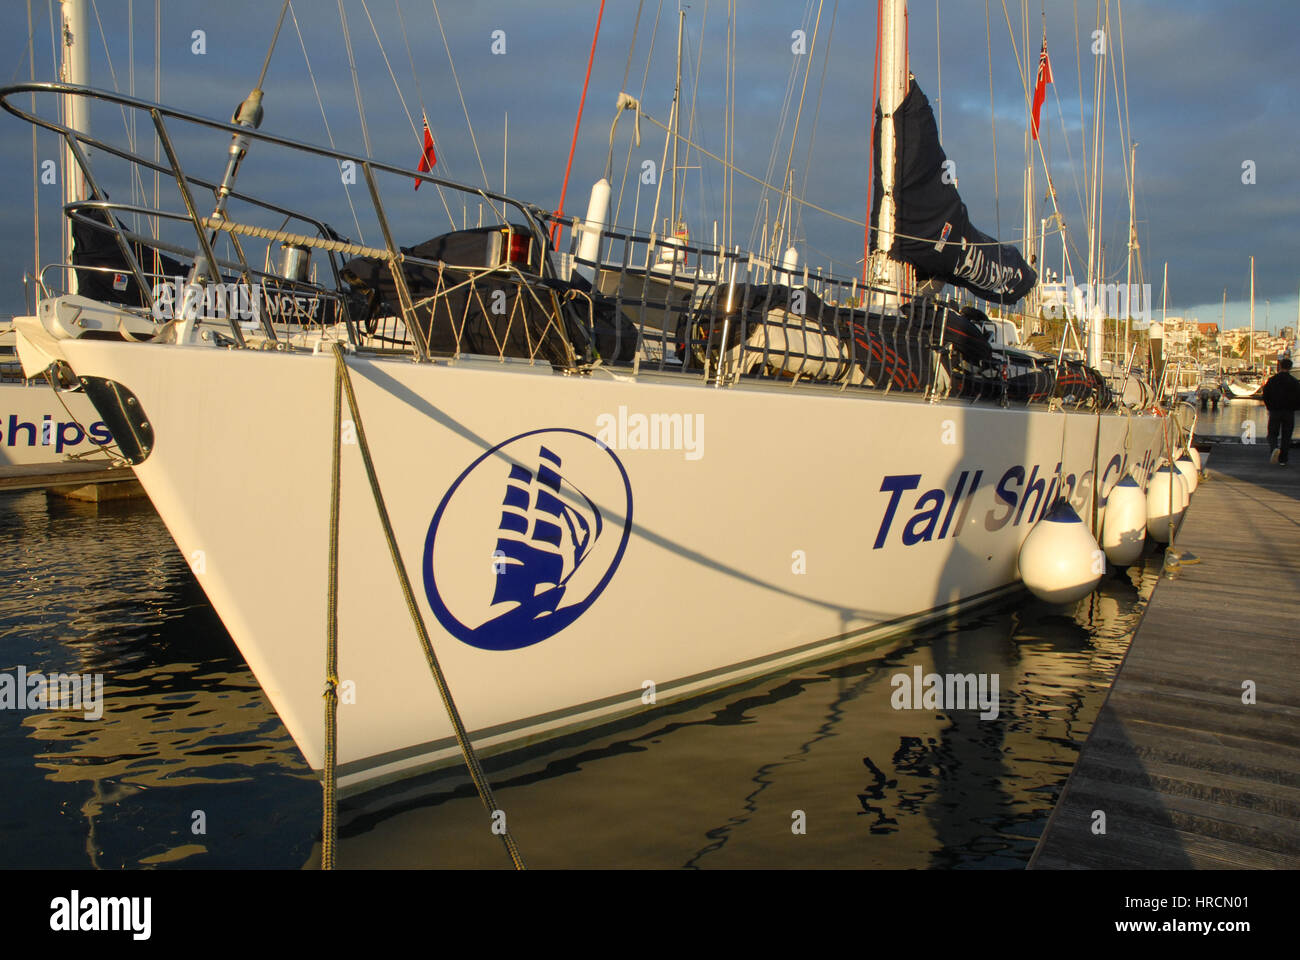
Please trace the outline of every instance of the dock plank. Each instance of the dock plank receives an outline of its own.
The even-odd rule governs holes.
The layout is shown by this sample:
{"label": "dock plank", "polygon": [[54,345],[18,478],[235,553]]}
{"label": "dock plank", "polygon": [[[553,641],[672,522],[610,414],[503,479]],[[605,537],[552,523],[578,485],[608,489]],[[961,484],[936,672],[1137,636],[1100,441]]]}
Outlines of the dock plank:
{"label": "dock plank", "polygon": [[134,471],[130,466],[111,466],[107,460],[93,461],[69,461],[60,463],[11,465],[0,467],[0,493],[44,489],[75,487],[134,481]]}
{"label": "dock plank", "polygon": [[[1216,445],[1208,469],[1211,478],[1198,488],[1177,540],[1178,551],[1190,551],[1201,560],[1158,584],[1124,661],[1031,860],[1029,869],[1293,869],[1300,866],[1300,666],[1296,597],[1300,592],[1300,467],[1269,465],[1266,446]],[[1256,703],[1243,703],[1243,681],[1254,682]],[[1105,813],[1106,833],[1094,833],[1095,811]]]}

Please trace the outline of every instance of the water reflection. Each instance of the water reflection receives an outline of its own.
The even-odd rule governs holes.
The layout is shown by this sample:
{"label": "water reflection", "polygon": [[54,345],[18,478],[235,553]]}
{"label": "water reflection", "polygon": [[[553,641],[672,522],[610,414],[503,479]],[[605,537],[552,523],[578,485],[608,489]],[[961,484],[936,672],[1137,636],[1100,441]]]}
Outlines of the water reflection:
{"label": "water reflection", "polygon": [[[58,797],[57,813],[29,802],[9,809],[8,823],[22,822],[23,829],[5,838],[3,865],[117,867],[189,861],[199,864],[259,863],[266,854],[248,844],[267,815],[256,803],[274,798],[285,780],[298,787],[298,807],[307,810],[317,791],[302,760],[148,502],[83,504],[33,493],[0,498],[0,547],[12,560],[0,574],[0,622],[7,639],[0,670],[103,675],[103,715],[96,721],[75,710],[0,711],[0,748],[9,763],[40,797]],[[257,783],[257,790],[234,787]]]}
{"label": "water reflection", "polygon": [[[1153,560],[1124,577],[1108,577],[1099,592],[1065,613],[1022,594],[916,633],[685,704],[663,705],[599,733],[586,733],[485,763],[509,823],[532,866],[733,867],[1024,867],[1098,709],[1159,568]],[[0,748],[11,785],[0,805],[3,866],[315,865],[320,791],[148,503],[89,506],[25,494],[0,498],[0,547],[11,560],[0,573],[0,623],[7,640],[0,669],[103,673],[106,707],[100,722],[60,710],[0,711]],[[466,776],[454,770],[352,800],[344,805],[341,866],[508,866],[507,858]],[[893,709],[891,678],[919,666],[925,672],[997,675],[1000,716],[984,721],[971,711]]]}
{"label": "water reflection", "polygon": [[[920,633],[690,705],[659,709],[645,721],[607,735],[488,764],[497,798],[531,866],[1023,868],[1105,696],[1159,569],[1154,561],[1106,580],[1099,591],[1066,614],[1023,595]],[[468,780],[454,771],[347,804],[340,862],[350,866],[508,866]],[[997,673],[1000,716],[983,722],[975,711],[893,710],[891,677],[920,665],[925,673]],[[792,831],[801,816],[806,833]]]}
{"label": "water reflection", "polygon": [[1255,425],[1255,435],[1261,443],[1267,432],[1267,411],[1262,401],[1256,400],[1233,400],[1221,402],[1217,409],[1199,410],[1196,429],[1197,434],[1203,436],[1241,436],[1243,422],[1249,421]]}

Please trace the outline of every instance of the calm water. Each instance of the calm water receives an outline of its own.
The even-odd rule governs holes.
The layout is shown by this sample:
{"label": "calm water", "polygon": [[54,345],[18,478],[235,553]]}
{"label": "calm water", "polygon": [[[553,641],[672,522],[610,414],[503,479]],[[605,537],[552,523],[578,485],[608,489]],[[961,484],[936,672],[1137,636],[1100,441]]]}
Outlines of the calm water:
{"label": "calm water", "polygon": [[[545,866],[1021,868],[1025,865],[1116,671],[1158,569],[1152,560],[1067,611],[1050,608],[1022,595],[928,630],[679,707],[663,706],[616,730],[582,736],[488,767],[502,808],[530,866]],[[147,501],[98,508],[27,493],[0,496],[0,674],[26,670],[103,673],[103,720],[57,710],[0,710],[0,758],[8,787],[0,797],[0,865],[8,867],[311,866],[318,856],[320,790]],[[451,771],[346,804],[339,858],[341,866],[507,866],[507,858],[465,776]],[[919,665],[927,672],[997,674],[1001,714],[983,722],[975,712],[892,709],[890,678]],[[795,811],[802,811],[806,833],[792,833]]]}
{"label": "calm water", "polygon": [[1267,432],[1267,412],[1262,400],[1233,400],[1220,402],[1217,410],[1212,408],[1198,411],[1196,434],[1203,436],[1241,436],[1244,422],[1254,422],[1257,441],[1263,442]]}

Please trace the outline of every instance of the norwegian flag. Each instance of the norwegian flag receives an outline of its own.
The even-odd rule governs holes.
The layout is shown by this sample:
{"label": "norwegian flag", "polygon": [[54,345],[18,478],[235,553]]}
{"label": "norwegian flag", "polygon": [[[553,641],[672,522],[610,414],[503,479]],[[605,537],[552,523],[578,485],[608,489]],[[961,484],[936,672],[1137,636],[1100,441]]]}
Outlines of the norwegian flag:
{"label": "norwegian flag", "polygon": [[[426,115],[423,120],[423,146],[421,158],[416,171],[423,172],[429,172],[436,163],[436,159],[433,140]],[[418,190],[423,181],[416,179],[414,189]]]}
{"label": "norwegian flag", "polygon": [[1033,116],[1031,132],[1034,140],[1038,140],[1041,108],[1045,99],[1046,85],[1054,82],[1046,45],[1046,40],[1044,39],[1040,55],[1036,85],[1033,102]]}

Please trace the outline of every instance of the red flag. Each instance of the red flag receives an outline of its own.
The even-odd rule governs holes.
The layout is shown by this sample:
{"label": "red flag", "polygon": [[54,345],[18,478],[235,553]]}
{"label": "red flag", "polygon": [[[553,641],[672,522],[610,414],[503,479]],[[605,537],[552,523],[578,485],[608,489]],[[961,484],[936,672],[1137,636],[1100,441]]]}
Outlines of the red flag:
{"label": "red flag", "polygon": [[[417,167],[418,172],[429,172],[436,163],[434,143],[428,123],[425,116],[423,127],[423,147],[421,159]],[[415,190],[419,189],[422,181],[417,179],[415,183]]]}
{"label": "red flag", "polygon": [[1033,102],[1032,138],[1038,140],[1041,107],[1045,99],[1046,85],[1054,81],[1048,56],[1045,39],[1044,39],[1040,55],[1036,85]]}

